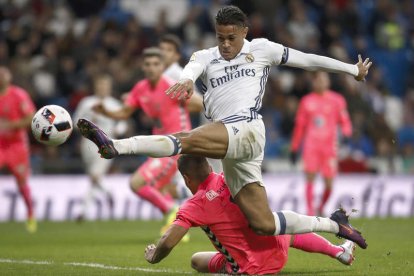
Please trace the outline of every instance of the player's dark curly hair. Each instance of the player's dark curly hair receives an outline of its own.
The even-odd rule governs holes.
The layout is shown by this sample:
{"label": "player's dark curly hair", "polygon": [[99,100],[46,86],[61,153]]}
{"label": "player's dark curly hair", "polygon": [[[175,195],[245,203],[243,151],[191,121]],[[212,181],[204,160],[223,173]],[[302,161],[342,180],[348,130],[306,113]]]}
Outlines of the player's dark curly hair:
{"label": "player's dark curly hair", "polygon": [[239,8],[235,6],[225,6],[219,10],[216,16],[216,24],[219,25],[234,25],[242,27],[246,27],[247,25],[247,17],[245,13]]}
{"label": "player's dark curly hair", "polygon": [[177,53],[180,53],[182,44],[180,38],[177,36],[173,34],[167,34],[163,36],[162,36],[160,40],[160,43],[168,43],[173,45],[174,46]]}
{"label": "player's dark curly hair", "polygon": [[210,171],[210,166],[206,158],[201,156],[197,156],[186,154],[182,154],[177,161],[178,169],[182,174],[189,175],[194,178],[198,179],[200,182],[204,181],[207,176],[209,175]]}

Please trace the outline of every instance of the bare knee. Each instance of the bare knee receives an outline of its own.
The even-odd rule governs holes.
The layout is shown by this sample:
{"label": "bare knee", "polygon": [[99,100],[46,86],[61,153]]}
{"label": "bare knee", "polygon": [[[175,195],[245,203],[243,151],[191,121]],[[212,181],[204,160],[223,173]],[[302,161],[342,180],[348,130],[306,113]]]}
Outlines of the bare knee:
{"label": "bare knee", "polygon": [[188,132],[180,132],[172,135],[176,137],[180,140],[182,147],[182,152],[186,152],[192,153],[193,150],[199,148],[203,146],[203,142],[201,138],[199,136],[187,131]]}
{"label": "bare knee", "polygon": [[198,272],[204,273],[209,272],[208,269],[208,261],[206,264],[206,259],[203,252],[198,252],[194,254],[193,254],[191,258],[191,267]]}
{"label": "bare knee", "polygon": [[324,184],[325,182],[325,188],[328,189],[332,189],[333,181],[333,179],[331,178],[325,178]]}
{"label": "bare knee", "polygon": [[145,181],[143,177],[138,173],[134,173],[130,180],[130,187],[133,192],[135,192],[140,188],[145,185]]}

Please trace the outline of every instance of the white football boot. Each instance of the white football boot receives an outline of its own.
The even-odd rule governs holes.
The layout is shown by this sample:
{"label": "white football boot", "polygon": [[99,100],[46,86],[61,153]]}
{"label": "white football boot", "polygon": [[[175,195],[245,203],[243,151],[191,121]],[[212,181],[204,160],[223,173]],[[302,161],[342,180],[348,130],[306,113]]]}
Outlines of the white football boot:
{"label": "white football boot", "polygon": [[336,259],[345,265],[351,265],[355,258],[354,255],[355,246],[354,242],[347,240],[341,245],[340,245],[344,250],[341,254],[340,252],[336,258]]}

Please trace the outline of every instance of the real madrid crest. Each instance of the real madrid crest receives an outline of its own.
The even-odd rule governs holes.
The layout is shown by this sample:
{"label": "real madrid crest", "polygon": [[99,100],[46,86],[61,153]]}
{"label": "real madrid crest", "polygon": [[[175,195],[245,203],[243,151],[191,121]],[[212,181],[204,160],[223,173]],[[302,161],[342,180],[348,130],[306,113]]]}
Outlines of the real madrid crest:
{"label": "real madrid crest", "polygon": [[250,53],[249,53],[245,56],[245,60],[250,63],[254,61],[254,56]]}

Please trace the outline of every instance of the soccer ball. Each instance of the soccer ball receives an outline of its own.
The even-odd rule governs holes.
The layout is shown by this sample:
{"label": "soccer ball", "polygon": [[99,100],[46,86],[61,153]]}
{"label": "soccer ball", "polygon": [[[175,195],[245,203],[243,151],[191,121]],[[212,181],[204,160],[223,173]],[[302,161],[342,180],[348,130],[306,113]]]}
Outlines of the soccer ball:
{"label": "soccer ball", "polygon": [[66,141],[70,136],[73,129],[73,125],[71,117],[67,111],[60,106],[56,105],[48,105],[39,109],[34,116],[31,124],[31,128],[33,135],[37,141],[43,144],[50,146],[56,146],[60,145]]}

